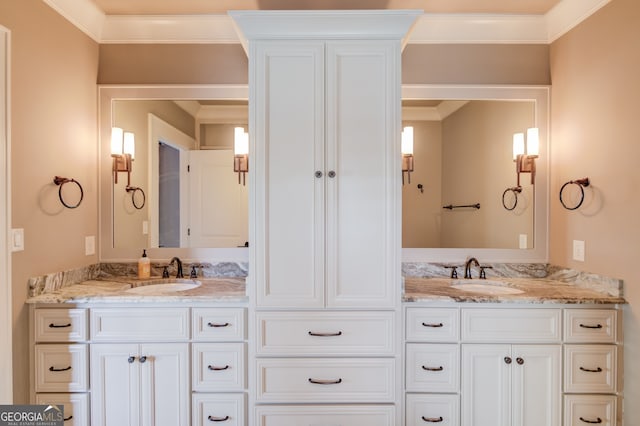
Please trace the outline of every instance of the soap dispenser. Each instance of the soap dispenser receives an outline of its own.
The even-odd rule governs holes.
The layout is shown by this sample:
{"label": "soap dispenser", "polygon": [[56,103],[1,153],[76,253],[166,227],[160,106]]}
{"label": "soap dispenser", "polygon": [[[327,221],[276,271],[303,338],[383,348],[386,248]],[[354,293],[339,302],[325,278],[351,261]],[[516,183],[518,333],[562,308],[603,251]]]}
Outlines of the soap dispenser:
{"label": "soap dispenser", "polygon": [[147,257],[146,250],[143,250],[143,252],[142,256],[138,261],[138,278],[141,279],[146,279],[150,278],[151,263],[149,258]]}

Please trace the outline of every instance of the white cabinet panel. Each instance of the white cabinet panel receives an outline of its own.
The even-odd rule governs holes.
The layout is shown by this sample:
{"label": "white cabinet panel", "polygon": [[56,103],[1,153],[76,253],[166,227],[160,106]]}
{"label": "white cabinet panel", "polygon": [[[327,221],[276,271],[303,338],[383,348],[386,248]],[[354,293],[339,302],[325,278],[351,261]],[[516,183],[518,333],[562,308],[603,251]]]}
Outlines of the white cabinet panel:
{"label": "white cabinet panel", "polygon": [[340,355],[344,356],[355,355],[365,356],[374,354],[378,356],[386,355],[390,356],[395,353],[394,330],[394,312],[353,312],[315,311],[313,312],[260,312],[256,313],[258,328],[258,336],[257,353],[261,355]]}
{"label": "white cabinet panel", "polygon": [[414,343],[407,344],[406,359],[406,388],[408,391],[433,392],[458,392],[459,388],[460,358],[459,349],[459,345],[455,344],[435,344]]}
{"label": "white cabinet panel", "polygon": [[88,336],[87,317],[87,309],[44,309],[36,309],[34,313],[34,335],[36,342],[78,342],[87,340]]}
{"label": "white cabinet panel", "polygon": [[192,317],[193,341],[241,341],[245,339],[246,335],[246,310],[243,308],[192,308]]}
{"label": "white cabinet panel", "polygon": [[259,402],[305,403],[358,403],[393,403],[395,396],[395,361],[391,359],[368,359],[364,358],[346,359],[276,359],[257,359],[257,392],[256,397]]}
{"label": "white cabinet panel", "polygon": [[617,398],[613,395],[565,395],[565,409],[564,426],[584,426],[592,424],[597,424],[600,426],[613,426],[617,425]]}
{"label": "white cabinet panel", "polygon": [[154,342],[184,340],[188,340],[190,336],[190,320],[188,308],[129,308],[125,309],[103,308],[92,308],[90,315],[91,337],[94,342],[120,342],[125,341],[148,342]]}
{"label": "white cabinet panel", "polygon": [[569,343],[616,343],[618,325],[617,323],[618,311],[609,309],[608,310],[600,309],[565,309],[564,313],[565,317],[564,323],[565,337],[565,341]]}
{"label": "white cabinet panel", "polygon": [[406,398],[406,415],[405,422],[406,426],[423,426],[431,424],[442,426],[459,426],[460,422],[460,416],[459,395],[453,395],[415,394],[408,394]]}
{"label": "white cabinet panel", "polygon": [[298,406],[256,406],[257,426],[353,426],[358,425],[365,426],[395,426],[395,406],[373,405],[361,406],[339,405],[318,405]]}
{"label": "white cabinet panel", "polygon": [[64,405],[64,426],[89,426],[89,401],[88,394],[84,393],[45,393],[36,395],[36,404],[47,405]]}
{"label": "white cabinet panel", "polygon": [[456,342],[459,340],[460,330],[459,309],[455,308],[407,308],[406,313],[406,340],[411,341],[434,342]]}
{"label": "white cabinet panel", "polygon": [[582,393],[615,393],[617,389],[617,347],[613,345],[565,345],[565,369],[564,384],[565,392]]}
{"label": "white cabinet panel", "polygon": [[246,410],[244,394],[193,394],[192,398],[193,426],[201,426],[215,424],[220,424],[226,426],[246,426],[245,417]]}
{"label": "white cabinet panel", "polygon": [[194,391],[210,392],[213,391],[222,391],[231,392],[244,390],[245,386],[245,343],[193,343],[192,348],[193,359],[192,363],[193,377],[192,386]]}
{"label": "white cabinet panel", "polygon": [[89,386],[88,359],[87,344],[40,344],[35,346],[35,388],[36,392],[80,392],[87,391]]}
{"label": "white cabinet panel", "polygon": [[561,309],[495,309],[471,308],[462,310],[462,339],[466,342],[523,343],[550,343],[554,342],[561,343]]}

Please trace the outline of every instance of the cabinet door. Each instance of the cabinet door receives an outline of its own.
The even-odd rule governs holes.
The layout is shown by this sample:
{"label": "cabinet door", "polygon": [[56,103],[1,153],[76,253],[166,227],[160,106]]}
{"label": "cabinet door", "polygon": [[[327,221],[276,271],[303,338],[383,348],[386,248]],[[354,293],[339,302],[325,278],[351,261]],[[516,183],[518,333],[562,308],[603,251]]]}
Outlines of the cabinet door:
{"label": "cabinet door", "polygon": [[255,246],[265,250],[259,250],[255,270],[258,285],[256,305],[271,307],[324,307],[324,184],[325,178],[324,155],[324,44],[320,42],[259,41],[254,44],[255,66],[251,73],[255,80],[251,86],[255,96],[254,125],[248,133],[253,134],[255,158],[251,173],[255,173],[256,225]]}
{"label": "cabinet door", "polygon": [[512,426],[559,426],[561,421],[561,345],[517,345],[512,348],[513,390],[512,403],[513,419]]}
{"label": "cabinet door", "polygon": [[[137,357],[138,353],[138,344],[93,344],[90,349],[91,357],[90,363],[91,399],[91,425],[96,426],[119,426],[126,425],[133,426],[140,425],[139,398],[140,390],[139,386],[140,364]],[[134,360],[129,357],[136,357]]]}
{"label": "cabinet door", "polygon": [[511,383],[512,366],[510,345],[474,344],[463,344],[462,349],[462,371],[461,404],[462,408],[461,421],[462,426],[512,426],[510,413]]}
{"label": "cabinet door", "polygon": [[396,241],[397,229],[396,195],[399,190],[400,169],[399,144],[395,144],[400,133],[400,87],[397,42],[377,40],[373,41],[336,41],[327,43],[326,100],[327,106],[326,129],[327,172],[335,172],[335,177],[328,177],[326,182],[327,198],[327,282],[328,307],[394,307],[396,299],[400,273],[396,268],[397,251],[400,246]]}
{"label": "cabinet door", "polygon": [[140,344],[140,361],[146,356],[145,362],[140,364],[140,397],[141,425],[146,426],[188,426],[190,417],[189,410],[190,393],[189,388],[189,349],[187,343],[177,343],[173,344],[162,343],[158,344]]}

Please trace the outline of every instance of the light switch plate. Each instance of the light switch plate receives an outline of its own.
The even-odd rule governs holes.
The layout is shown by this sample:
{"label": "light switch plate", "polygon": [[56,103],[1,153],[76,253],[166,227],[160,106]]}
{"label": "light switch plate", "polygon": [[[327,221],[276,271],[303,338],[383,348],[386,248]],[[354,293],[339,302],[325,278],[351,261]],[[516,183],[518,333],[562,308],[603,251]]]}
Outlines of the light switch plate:
{"label": "light switch plate", "polygon": [[583,262],[585,258],[585,242],[580,240],[574,240],[573,243],[573,260],[577,261],[581,261]]}
{"label": "light switch plate", "polygon": [[527,234],[519,234],[519,248],[522,249],[527,249],[528,245],[527,238]]}
{"label": "light switch plate", "polygon": [[24,244],[24,228],[13,228],[11,234],[11,248],[13,252],[23,251],[25,247]]}
{"label": "light switch plate", "polygon": [[86,236],[85,239],[85,255],[94,255],[95,253],[95,236]]}

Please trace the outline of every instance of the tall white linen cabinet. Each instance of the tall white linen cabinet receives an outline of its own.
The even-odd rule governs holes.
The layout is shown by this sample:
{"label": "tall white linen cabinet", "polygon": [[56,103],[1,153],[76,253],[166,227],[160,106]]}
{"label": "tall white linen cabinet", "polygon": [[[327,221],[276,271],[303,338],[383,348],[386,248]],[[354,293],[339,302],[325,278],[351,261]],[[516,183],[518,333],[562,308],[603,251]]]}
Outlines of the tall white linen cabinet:
{"label": "tall white linen cabinet", "polygon": [[230,12],[249,57],[250,216],[249,333],[249,425],[254,426],[309,426],[318,424],[384,426],[401,425],[401,361],[400,357],[401,303],[401,159],[400,148],[401,120],[401,52],[408,32],[421,11],[394,10],[364,11],[255,11]]}

